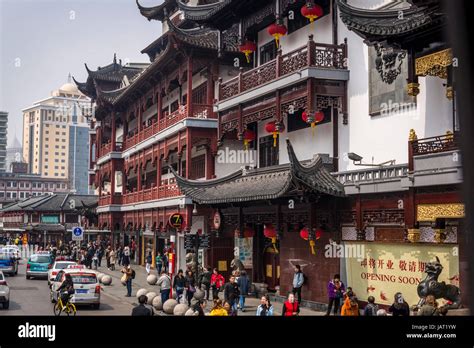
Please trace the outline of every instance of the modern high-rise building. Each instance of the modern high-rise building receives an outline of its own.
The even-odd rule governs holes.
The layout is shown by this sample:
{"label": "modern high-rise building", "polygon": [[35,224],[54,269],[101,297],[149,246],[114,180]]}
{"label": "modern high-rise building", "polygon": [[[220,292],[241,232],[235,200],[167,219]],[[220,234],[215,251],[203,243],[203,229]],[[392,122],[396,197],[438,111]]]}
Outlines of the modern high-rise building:
{"label": "modern high-rise building", "polygon": [[6,157],[7,138],[8,120],[8,112],[0,111],[0,171],[5,171],[6,169],[6,165],[5,167]]}
{"label": "modern high-rise building", "polygon": [[52,92],[50,97],[39,101],[24,110],[23,128],[23,160],[28,163],[28,172],[32,174],[39,174],[45,178],[51,178],[68,179],[70,190],[80,193],[88,193],[88,179],[89,145],[88,136],[89,128],[86,116],[90,110],[90,99],[81,93],[70,81]]}
{"label": "modern high-rise building", "polygon": [[16,136],[15,135],[12,145],[6,149],[6,166],[5,170],[8,172],[12,172],[11,165],[15,162],[21,162],[23,161],[22,152],[23,154],[23,149],[21,144]]}

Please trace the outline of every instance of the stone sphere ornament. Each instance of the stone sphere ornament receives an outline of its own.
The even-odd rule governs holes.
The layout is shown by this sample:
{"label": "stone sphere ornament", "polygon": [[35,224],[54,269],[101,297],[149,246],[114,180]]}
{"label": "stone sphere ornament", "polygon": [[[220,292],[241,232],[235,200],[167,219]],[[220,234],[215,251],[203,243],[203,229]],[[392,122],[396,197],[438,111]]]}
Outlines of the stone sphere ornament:
{"label": "stone sphere ornament", "polygon": [[177,294],[175,290],[174,292],[173,290],[172,295],[171,297],[176,300],[177,298]]}
{"label": "stone sphere ornament", "polygon": [[161,296],[156,296],[152,301],[152,306],[157,310],[162,310],[163,308],[162,302],[161,300]]}
{"label": "stone sphere ornament", "polygon": [[186,312],[189,308],[187,304],[178,304],[174,307],[173,312],[173,314],[176,316],[184,316]]}
{"label": "stone sphere ornament", "polygon": [[200,289],[196,289],[196,292],[194,293],[193,298],[197,300],[200,300],[204,299],[205,295],[205,292],[204,291]]}
{"label": "stone sphere ornament", "polygon": [[163,311],[168,314],[173,314],[174,309],[178,304],[176,300],[172,299],[168,299],[163,305]]}
{"label": "stone sphere ornament", "polygon": [[155,292],[148,292],[146,295],[147,299],[147,303],[150,304],[152,304],[152,302],[157,295],[157,293]]}
{"label": "stone sphere ornament", "polygon": [[138,298],[143,295],[146,295],[149,291],[147,289],[141,288],[143,289],[139,289],[136,294],[137,299]]}
{"label": "stone sphere ornament", "polygon": [[155,285],[158,279],[156,275],[155,275],[152,274],[147,277],[147,283],[151,285]]}
{"label": "stone sphere ornament", "polygon": [[102,284],[108,286],[110,286],[112,283],[112,277],[109,275],[104,275],[101,280]]}
{"label": "stone sphere ornament", "polygon": [[193,310],[195,309],[190,308],[186,311],[185,316],[197,316],[198,314],[199,313]]}
{"label": "stone sphere ornament", "polygon": [[97,279],[99,282],[100,283],[102,282],[102,278],[106,275],[102,273],[98,273],[97,275]]}

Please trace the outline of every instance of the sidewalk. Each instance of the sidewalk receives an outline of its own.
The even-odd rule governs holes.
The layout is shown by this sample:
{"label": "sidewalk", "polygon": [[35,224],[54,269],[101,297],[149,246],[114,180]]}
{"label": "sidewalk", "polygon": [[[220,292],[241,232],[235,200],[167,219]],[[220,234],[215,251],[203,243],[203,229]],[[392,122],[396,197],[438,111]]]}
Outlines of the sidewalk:
{"label": "sidewalk", "polygon": [[[136,305],[138,302],[136,296],[137,291],[142,288],[155,292],[159,295],[160,291],[159,287],[155,285],[151,285],[146,282],[147,277],[145,267],[136,265],[132,265],[132,269],[134,269],[136,273],[136,277],[132,282],[132,297],[125,297],[126,293],[126,288],[121,284],[120,279],[122,275],[121,270],[121,266],[116,265],[116,271],[110,271],[104,266],[98,268],[98,272],[110,275],[113,279],[111,286],[103,286],[104,292],[108,295],[119,298],[121,301]],[[239,311],[238,316],[255,316],[256,310],[261,300],[254,297],[247,297],[245,304],[245,312]],[[305,308],[300,308],[300,316],[322,316],[324,313]],[[278,302],[273,304],[274,306],[274,316],[281,316],[283,304]],[[212,300],[207,303],[206,313],[212,309]],[[223,292],[219,292],[219,297],[223,300]],[[151,274],[156,274],[156,270],[152,269]],[[167,315],[160,311],[159,315]]]}

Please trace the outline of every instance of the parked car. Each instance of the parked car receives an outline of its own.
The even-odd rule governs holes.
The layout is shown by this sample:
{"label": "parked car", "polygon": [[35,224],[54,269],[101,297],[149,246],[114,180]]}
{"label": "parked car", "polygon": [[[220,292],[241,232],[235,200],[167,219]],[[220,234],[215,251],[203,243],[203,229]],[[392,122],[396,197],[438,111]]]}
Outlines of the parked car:
{"label": "parked car", "polygon": [[14,245],[6,245],[8,246],[4,246],[0,247],[0,253],[4,253],[2,252],[14,254],[13,255],[19,260],[21,259],[21,253],[19,247]]}
{"label": "parked car", "polygon": [[76,305],[81,304],[93,305],[94,309],[99,309],[100,305],[101,286],[97,278],[97,272],[88,269],[78,265],[79,266],[70,266],[66,269],[60,270],[55,279],[52,281],[50,289],[50,296],[53,303],[58,300],[58,292],[57,290],[61,285],[65,278],[65,274],[70,274],[72,278],[75,292],[71,297],[70,302]]}
{"label": "parked car", "polygon": [[0,271],[0,303],[2,303],[4,309],[8,309],[9,308],[10,296],[10,290],[5,278],[5,277],[2,271]]}
{"label": "parked car", "polygon": [[27,266],[26,275],[26,279],[30,279],[31,277],[40,278],[48,278],[48,271],[52,268],[53,264],[53,260],[50,254],[46,253],[36,254],[31,255],[28,261]]}
{"label": "parked car", "polygon": [[9,252],[5,250],[0,250],[0,271],[3,271],[4,274],[8,274],[12,276],[16,275],[18,272],[18,259],[14,253]]}

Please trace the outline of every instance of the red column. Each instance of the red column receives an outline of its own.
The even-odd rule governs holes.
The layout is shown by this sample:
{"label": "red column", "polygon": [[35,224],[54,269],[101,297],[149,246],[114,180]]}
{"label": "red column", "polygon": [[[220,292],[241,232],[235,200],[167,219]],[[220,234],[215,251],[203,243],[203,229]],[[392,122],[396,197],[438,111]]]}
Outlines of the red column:
{"label": "red column", "polygon": [[161,86],[159,86],[157,93],[157,115],[158,121],[162,119],[162,101],[161,90]]}
{"label": "red column", "polygon": [[141,180],[142,168],[141,158],[139,156],[138,160],[137,173],[137,192],[140,192],[142,189],[142,184]]}
{"label": "red column", "polygon": [[111,135],[111,151],[115,151],[116,149],[116,127],[115,112],[112,112],[112,117],[111,128],[112,126]]}
{"label": "red column", "polygon": [[187,104],[188,116],[192,117],[193,113],[192,106],[193,82],[192,84],[193,74],[192,69],[193,71],[192,57],[190,56],[188,57],[187,66]]}
{"label": "red column", "polygon": [[187,128],[186,131],[186,140],[187,138],[186,147],[186,178],[188,179],[190,178],[191,168],[191,164],[192,144],[192,133],[191,129]]}
{"label": "red column", "polygon": [[139,102],[137,113],[138,113],[138,132],[140,132],[142,128],[142,113],[141,109],[142,111],[141,103]]}
{"label": "red column", "polygon": [[[115,174],[116,164],[114,159],[112,159],[111,162],[111,194],[112,198],[115,193]],[[112,199],[113,201],[113,198]]]}

